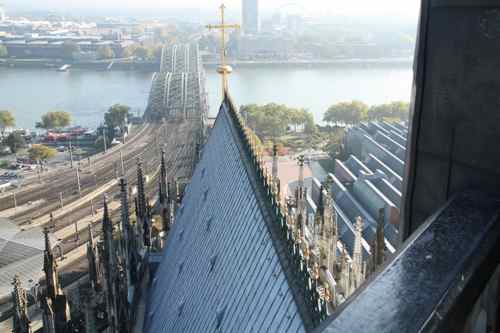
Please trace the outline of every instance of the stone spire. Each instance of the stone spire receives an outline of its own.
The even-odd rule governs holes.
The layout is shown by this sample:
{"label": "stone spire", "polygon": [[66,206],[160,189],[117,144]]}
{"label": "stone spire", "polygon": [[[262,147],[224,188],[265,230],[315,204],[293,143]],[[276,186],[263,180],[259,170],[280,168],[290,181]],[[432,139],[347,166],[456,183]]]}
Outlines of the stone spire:
{"label": "stone spire", "polygon": [[347,252],[345,246],[345,244],[343,244],[340,262],[341,266],[340,277],[340,285],[345,297],[348,297],[350,294],[350,267],[347,256]]}
{"label": "stone spire", "polygon": [[56,328],[55,317],[55,313],[54,311],[52,302],[50,298],[44,297],[41,300],[41,306],[43,313],[42,312],[43,326],[43,332],[46,333],[57,333]]}
{"label": "stone spire", "polygon": [[[49,229],[45,227],[44,232],[45,241],[44,260],[44,268],[46,285],[45,294],[42,299],[43,315],[43,320],[46,325],[46,332],[63,332],[67,327],[68,323],[71,319],[69,307],[66,296],[64,294],[59,282],[56,262],[53,254],[52,247],[49,236]],[[52,327],[54,331],[50,331]]]}
{"label": "stone spire", "polygon": [[22,287],[19,275],[16,274],[14,278],[13,285],[13,292],[12,294],[14,306],[13,325],[13,333],[32,333],[31,324],[28,315],[28,304],[27,295],[25,289]]}
{"label": "stone spire", "polygon": [[99,284],[99,265],[98,265],[96,249],[93,239],[94,238],[92,230],[92,226],[89,222],[88,229],[87,257],[88,262],[89,280],[91,285],[91,289],[96,290]]}
{"label": "stone spire", "polygon": [[304,183],[304,166],[305,160],[302,154],[298,159],[299,171],[299,175],[298,186],[296,194],[297,210],[297,222],[299,222],[299,216],[300,218],[302,235],[304,235],[303,231],[306,213],[306,191]]}
{"label": "stone spire", "polygon": [[103,203],[104,207],[102,224],[104,239],[105,251],[107,252],[106,256],[110,258],[109,254],[114,253],[113,236],[113,225],[111,219],[109,215],[109,211],[106,196],[104,196]]}
{"label": "stone spire", "polygon": [[142,224],[140,223],[141,219],[139,209],[140,209],[139,206],[138,200],[139,201],[137,197],[135,197],[134,200],[135,214],[136,218],[135,229],[135,236],[140,239],[139,240],[139,241],[136,245],[138,249],[142,246],[142,240],[140,240],[141,239],[142,231]]}
{"label": "stone spire", "polygon": [[130,267],[129,266],[130,237],[131,230],[130,225],[130,214],[128,198],[128,192],[127,181],[125,178],[121,178],[120,183],[121,212],[121,218],[122,240],[121,242],[122,246],[122,253],[126,263],[126,268]]}
{"label": "stone spire", "polygon": [[362,245],[363,218],[359,217],[356,219],[355,232],[355,236],[353,254],[353,271],[355,288],[359,287],[363,279],[362,274],[363,268]]}
{"label": "stone spire", "polygon": [[168,183],[167,185],[168,189],[168,211],[167,215],[168,217],[169,223],[171,226],[174,222],[176,211],[179,198],[179,190],[177,181],[174,179],[173,181]]}
{"label": "stone spire", "polygon": [[383,264],[384,260],[385,246],[384,228],[385,224],[385,210],[386,209],[382,208],[379,211],[379,216],[377,225],[376,236],[376,248],[374,249],[375,253],[375,262],[377,267]]}
{"label": "stone spire", "polygon": [[133,268],[131,267],[132,246],[133,242],[132,237],[133,232],[130,223],[130,218],[129,201],[127,182],[125,178],[122,178],[120,182],[121,204],[121,217],[122,233],[121,248],[122,246],[123,263],[127,281],[126,280],[127,289],[130,289],[133,282],[132,279],[133,273],[131,272]]}
{"label": "stone spire", "polygon": [[314,218],[312,229],[313,237],[313,242],[317,247],[319,246],[321,237],[320,238],[321,231],[322,219],[322,215],[320,211],[319,206],[315,213]]}
{"label": "stone spire", "polygon": [[162,222],[162,228],[165,233],[168,233],[170,229],[170,220],[168,214],[168,198],[167,171],[165,155],[166,156],[165,150],[162,149],[161,158],[160,178],[159,185],[159,197],[161,214]]}
{"label": "stone spire", "polygon": [[152,207],[149,202],[149,200],[148,199],[146,206],[146,216],[144,219],[143,226],[143,230],[144,234],[143,235],[144,240],[144,244],[148,249],[151,245],[151,234],[152,230],[151,226],[152,218]]}
{"label": "stone spire", "polygon": [[276,183],[278,179],[278,169],[279,161],[278,146],[275,141],[273,145],[273,154],[272,171],[272,175],[273,183],[276,185],[274,186],[278,185]]}
{"label": "stone spire", "polygon": [[325,231],[324,234],[325,243],[328,248],[327,252],[328,254],[328,268],[331,272],[335,272],[335,269],[337,261],[337,249],[338,235],[337,214],[334,208],[332,198],[329,192],[325,189],[322,190],[323,195],[322,196],[324,201],[323,206],[323,220],[325,227],[328,232]]}
{"label": "stone spire", "polygon": [[51,299],[52,303],[54,303],[57,295],[59,294],[60,288],[57,271],[55,258],[54,257],[50,240],[49,235],[49,228],[44,228],[45,247],[44,254],[44,264],[43,269],[45,274],[46,286],[46,296]]}
{"label": "stone spire", "polygon": [[142,163],[140,159],[137,159],[137,194],[138,202],[137,209],[138,207],[137,213],[138,215],[142,220],[145,216],[146,212],[146,199],[145,194],[144,179]]}
{"label": "stone spire", "polygon": [[117,287],[116,282],[117,274],[116,255],[113,236],[113,225],[109,215],[107,200],[106,196],[104,196],[104,208],[102,224],[103,232],[103,245],[104,249],[103,258],[104,260],[103,265],[105,273],[105,287],[108,322],[112,332],[115,332],[119,326],[117,312],[117,297],[116,293]]}

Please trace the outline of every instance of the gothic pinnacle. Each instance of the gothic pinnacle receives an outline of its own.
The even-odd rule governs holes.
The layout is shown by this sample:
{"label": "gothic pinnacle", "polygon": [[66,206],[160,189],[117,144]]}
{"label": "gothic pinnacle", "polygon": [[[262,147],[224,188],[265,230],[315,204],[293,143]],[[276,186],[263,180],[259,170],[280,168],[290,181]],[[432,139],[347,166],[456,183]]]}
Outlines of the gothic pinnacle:
{"label": "gothic pinnacle", "polygon": [[45,245],[45,252],[48,254],[52,255],[52,248],[49,235],[49,228],[47,227],[45,227],[43,231],[44,235]]}
{"label": "gothic pinnacle", "polygon": [[112,233],[112,223],[109,215],[109,211],[107,202],[107,198],[106,195],[104,195],[103,200],[104,209],[103,214],[103,221],[102,219],[103,227],[103,232],[105,233],[111,231]]}

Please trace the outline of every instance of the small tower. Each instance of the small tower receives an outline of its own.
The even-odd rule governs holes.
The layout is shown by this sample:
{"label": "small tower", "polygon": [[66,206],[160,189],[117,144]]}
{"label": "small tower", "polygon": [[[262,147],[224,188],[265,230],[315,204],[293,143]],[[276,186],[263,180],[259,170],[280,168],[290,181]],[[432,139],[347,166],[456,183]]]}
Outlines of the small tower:
{"label": "small tower", "polygon": [[0,22],[2,22],[6,20],[6,16],[4,6],[1,2],[0,5]]}
{"label": "small tower", "polygon": [[133,231],[130,224],[130,220],[129,199],[127,183],[126,179],[122,178],[120,182],[121,206],[121,214],[122,236],[121,240],[123,268],[126,273],[127,297],[129,304],[131,301],[128,296],[128,290],[130,290],[132,286],[133,282],[132,278],[136,275],[131,271],[136,268],[132,266],[131,259],[133,248],[134,241],[133,240]]}
{"label": "small tower", "polygon": [[301,155],[298,159],[299,171],[299,175],[298,186],[296,194],[297,210],[297,217],[301,216],[302,227],[304,226],[304,222],[306,214],[306,191],[304,183],[304,168],[305,158]]}
{"label": "small tower", "polygon": [[45,294],[42,300],[43,314],[43,319],[47,326],[49,333],[51,327],[54,327],[54,332],[63,332],[68,326],[68,324],[71,319],[70,311],[67,299],[60,285],[57,271],[57,267],[49,237],[49,229],[45,227],[44,232],[45,241],[44,260],[44,268],[46,285]]}
{"label": "small tower", "polygon": [[363,268],[362,245],[362,238],[363,224],[363,220],[360,216],[356,219],[355,232],[355,237],[353,253],[353,275],[355,288],[359,287],[363,280]]}
{"label": "small tower", "polygon": [[88,268],[90,285],[92,290],[96,291],[99,284],[99,280],[100,276],[99,271],[98,257],[96,252],[96,248],[93,239],[94,238],[92,230],[92,226],[89,222],[88,229],[88,235],[87,252]]}
{"label": "small tower", "polygon": [[147,200],[146,209],[146,217],[144,220],[143,225],[143,229],[144,235],[143,233],[144,244],[146,248],[150,248],[151,246],[151,242],[152,224],[151,226],[152,220],[152,207],[149,202],[149,200]]}
{"label": "small tower", "polygon": [[278,175],[279,161],[278,146],[275,141],[273,144],[273,153],[272,172],[272,177],[274,185],[277,186]]}
{"label": "small tower", "polygon": [[28,303],[26,290],[22,287],[19,275],[15,275],[13,282],[13,294],[12,292],[14,310],[13,319],[13,333],[32,333],[30,320],[28,316]]}
{"label": "small tower", "polygon": [[385,249],[385,239],[384,235],[385,229],[384,231],[385,221],[385,210],[386,209],[382,208],[379,210],[379,214],[376,233],[376,246],[375,250],[376,258],[376,263],[377,267],[383,264],[385,257],[384,259]]}
{"label": "small tower", "polygon": [[49,228],[44,228],[45,249],[44,252],[44,262],[43,269],[45,274],[46,284],[46,297],[50,298],[53,304],[54,303],[57,295],[58,295],[60,288],[56,266],[56,262],[54,257],[50,240],[49,235]]}
{"label": "small tower", "polygon": [[55,316],[55,315],[51,299],[44,296],[41,300],[42,315],[43,325],[43,332],[46,333],[57,333],[56,329]]}
{"label": "small tower", "polygon": [[169,225],[172,225],[175,221],[175,216],[179,199],[179,190],[177,181],[174,178],[172,181],[167,184],[168,192],[167,205],[168,210],[167,214],[168,220]]}
{"label": "small tower", "polygon": [[116,291],[118,290],[117,281],[117,269],[116,254],[114,245],[113,230],[113,225],[110,218],[106,196],[104,196],[104,208],[102,224],[103,236],[103,265],[105,281],[104,286],[105,287],[108,322],[112,332],[115,332],[119,326],[117,312],[117,298]]}
{"label": "small tower", "polygon": [[161,156],[160,180],[159,183],[159,198],[163,233],[168,234],[170,227],[170,220],[168,216],[168,197],[167,172],[165,155],[165,150],[162,149]]}
{"label": "small tower", "polygon": [[146,211],[146,204],[145,189],[144,185],[145,181],[144,182],[143,167],[142,162],[138,157],[137,162],[137,193],[138,203],[137,208],[138,208],[137,212],[138,216],[142,219],[145,217]]}
{"label": "small tower", "polygon": [[321,190],[323,202],[323,215],[324,231],[323,235],[325,244],[328,248],[327,251],[328,255],[327,266],[329,270],[334,274],[336,270],[337,256],[338,228],[337,223],[337,215],[333,205],[333,201],[329,191],[324,188]]}

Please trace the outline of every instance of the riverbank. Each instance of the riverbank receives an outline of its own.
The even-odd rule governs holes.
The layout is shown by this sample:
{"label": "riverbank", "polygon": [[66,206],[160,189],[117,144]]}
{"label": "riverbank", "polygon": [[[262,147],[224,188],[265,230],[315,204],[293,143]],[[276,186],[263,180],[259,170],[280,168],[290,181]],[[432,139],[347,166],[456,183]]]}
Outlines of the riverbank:
{"label": "riverbank", "polygon": [[[119,59],[100,61],[78,62],[69,62],[57,59],[0,59],[0,67],[21,68],[45,68],[57,70],[64,65],[69,65],[73,68],[103,71],[112,71],[116,70],[123,71],[132,71],[155,72],[160,70],[160,62],[143,62]],[[370,59],[361,59],[303,60],[270,60],[262,61],[230,60],[229,64],[235,68],[254,68],[258,67],[283,68],[316,68],[327,67],[350,66],[388,66],[411,65],[413,62],[413,58],[376,58]],[[207,68],[216,68],[219,64],[214,61],[206,61],[202,64]]]}
{"label": "riverbank", "polygon": [[56,70],[60,68],[64,65],[70,65],[70,68],[84,69],[102,71],[120,70],[121,71],[135,71],[152,72],[159,71],[160,65],[158,62],[141,62],[117,59],[102,61],[76,62],[69,62],[58,59],[0,59],[0,67],[18,68],[52,69]]}
{"label": "riverbank", "polygon": [[[413,57],[397,58],[373,58],[359,59],[355,58],[347,59],[337,59],[325,60],[321,59],[313,60],[262,60],[257,61],[249,60],[228,60],[228,64],[236,68],[238,67],[242,68],[261,67],[274,67],[305,68],[328,67],[333,67],[351,65],[355,66],[372,65],[380,66],[385,65],[392,66],[413,64]],[[215,68],[220,64],[215,61],[206,61],[202,64],[208,68]]]}

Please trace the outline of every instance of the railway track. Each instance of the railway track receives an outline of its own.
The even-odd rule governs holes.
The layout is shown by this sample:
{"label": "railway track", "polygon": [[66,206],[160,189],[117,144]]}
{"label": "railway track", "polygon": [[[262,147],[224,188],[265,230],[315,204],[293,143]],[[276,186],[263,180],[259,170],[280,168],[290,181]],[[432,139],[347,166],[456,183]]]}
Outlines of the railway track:
{"label": "railway track", "polygon": [[[159,131],[168,133],[167,137],[162,137],[163,141],[158,142],[161,144],[167,141],[166,162],[169,175],[175,178],[190,178],[195,160],[196,148],[195,136],[193,132],[196,131],[196,126],[184,124],[180,126],[174,123],[170,123],[165,130],[160,128]],[[100,212],[102,208],[102,200],[96,200],[93,204],[87,202],[76,209],[64,215],[56,216],[51,222],[47,222],[45,225],[51,227],[56,234],[64,228],[69,228],[75,224],[75,221],[80,221],[91,215],[93,205],[94,210]],[[154,168],[145,169],[145,174],[151,177],[146,186],[146,195],[154,202],[157,196],[158,183],[159,179],[160,151],[157,145],[148,145],[152,148],[143,152],[143,161],[146,157]],[[75,250],[82,244],[88,240],[86,225],[78,228],[78,237],[76,236],[77,230],[61,239],[61,246],[64,253]],[[126,178],[130,187],[135,187],[137,183],[136,172],[135,165],[126,169]],[[118,186],[113,186],[107,193],[112,202],[119,202],[120,191]],[[101,217],[96,215],[92,222],[96,235],[100,234],[100,225]],[[114,210],[110,210],[115,223],[119,222],[120,213],[119,206]],[[186,134],[189,141],[186,143]]]}
{"label": "railway track", "polygon": [[[66,168],[62,168],[44,174],[42,178],[42,183],[35,187],[30,186],[30,188],[25,190],[22,189],[16,192],[16,200],[18,207],[37,200],[43,197],[46,201],[59,200],[59,193],[63,192],[66,195],[71,195],[73,191],[77,189],[76,174],[76,169]],[[99,154],[92,157],[90,165],[83,163],[80,164],[82,190],[93,180],[88,177],[93,168],[101,181],[105,177],[100,177],[100,173],[113,169],[112,161],[119,160],[120,154],[120,147],[115,147],[105,154]],[[146,136],[152,125],[148,124],[144,126],[121,148],[125,150],[125,155],[132,147],[136,147]],[[13,196],[0,198],[0,211],[12,208],[14,208],[14,203]],[[95,184],[95,176],[92,176],[94,181]]]}

